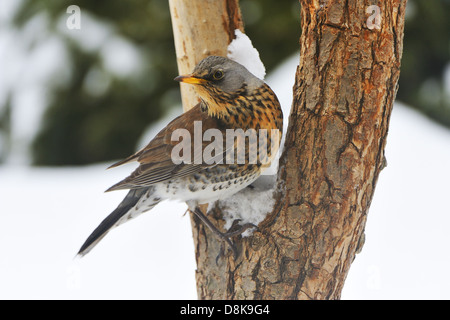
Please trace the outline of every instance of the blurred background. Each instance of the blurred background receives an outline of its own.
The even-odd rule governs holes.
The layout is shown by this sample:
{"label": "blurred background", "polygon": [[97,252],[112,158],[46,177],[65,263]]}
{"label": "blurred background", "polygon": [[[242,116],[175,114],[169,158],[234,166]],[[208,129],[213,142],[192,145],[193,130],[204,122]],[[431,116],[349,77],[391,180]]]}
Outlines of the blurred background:
{"label": "blurred background", "polygon": [[[81,29],[68,29],[67,22],[72,13],[66,11],[73,1],[21,0],[0,0],[0,163],[22,163],[43,166],[84,165],[123,158],[135,151],[146,128],[175,108],[179,108],[179,86],[172,80],[177,74],[177,70],[168,4],[167,0],[101,1],[76,1],[81,10]],[[397,99],[416,109],[437,122],[450,127],[450,68],[448,63],[450,58],[449,42],[450,34],[450,1],[432,1],[410,0],[408,6],[401,77]],[[282,61],[297,51],[300,32],[299,1],[241,0],[246,32],[258,49],[269,73]]]}
{"label": "blurred background", "polygon": [[[134,152],[145,129],[180,104],[179,84],[172,80],[178,74],[177,69],[168,0],[102,1],[80,1],[76,3],[81,9],[81,29],[69,29],[66,24],[70,14],[65,11],[74,2],[68,1],[27,0],[17,1],[1,0],[0,59],[6,63],[2,66],[0,92],[0,122],[1,128],[0,161],[28,163],[41,166],[82,165],[122,158]],[[299,25],[299,5],[295,0],[275,4],[271,1],[242,0],[241,5],[245,17],[246,31],[259,49],[266,68],[270,70],[298,49]]]}
{"label": "blurred background", "polygon": [[[128,174],[133,168],[127,167],[105,172],[104,168],[113,161],[126,157],[148,141],[159,127],[181,111],[179,85],[172,79],[178,75],[167,0],[94,1],[0,0],[0,249],[0,298],[195,298],[195,264],[188,218],[180,219],[185,209],[185,204],[159,205],[153,214],[137,219],[111,233],[94,252],[80,262],[74,262],[73,257],[89,233],[123,199],[123,192],[101,194],[105,189]],[[447,253],[450,240],[446,227],[450,223],[447,205],[450,155],[450,0],[408,0],[400,84],[387,143],[387,167],[380,176],[366,229],[366,246],[353,265],[342,296],[348,298],[448,298],[450,258]],[[259,52],[268,72],[267,80],[279,97],[285,107],[289,109],[300,35],[299,1],[240,0],[246,32]],[[69,5],[81,7],[81,22],[78,29]]]}

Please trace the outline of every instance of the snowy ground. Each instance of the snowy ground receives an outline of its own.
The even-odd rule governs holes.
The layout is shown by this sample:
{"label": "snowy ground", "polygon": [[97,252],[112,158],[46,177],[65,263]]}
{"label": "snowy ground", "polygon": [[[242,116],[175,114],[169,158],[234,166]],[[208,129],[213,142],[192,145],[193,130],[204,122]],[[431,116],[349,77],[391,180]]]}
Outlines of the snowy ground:
{"label": "snowy ground", "polygon": [[343,294],[343,298],[398,299],[449,299],[450,271],[450,235],[448,228],[450,221],[450,210],[448,205],[450,173],[448,166],[450,162],[450,130],[439,126],[409,108],[396,104],[392,116],[386,151],[388,165],[381,173],[370,210],[366,228],[366,243],[361,254],[356,257],[349,274]]}
{"label": "snowy ground", "polygon": [[[79,168],[41,169],[9,165],[0,168],[0,299],[196,299],[194,250],[188,215],[183,217],[186,207],[185,203],[163,202],[152,211],[114,230],[84,259],[75,258],[78,249],[93,229],[120,201],[127,191],[120,191],[104,194],[104,190],[128,174],[135,166],[130,165],[106,171],[107,163]],[[449,299],[450,269],[449,245],[450,234],[447,230],[450,222],[448,203],[450,174],[450,131],[431,122],[409,108],[396,104],[392,116],[386,152],[388,167],[381,173],[370,211],[366,229],[366,243],[362,252],[354,261],[343,292],[342,299]],[[290,108],[291,91],[296,57],[266,79],[278,95],[285,108]]]}

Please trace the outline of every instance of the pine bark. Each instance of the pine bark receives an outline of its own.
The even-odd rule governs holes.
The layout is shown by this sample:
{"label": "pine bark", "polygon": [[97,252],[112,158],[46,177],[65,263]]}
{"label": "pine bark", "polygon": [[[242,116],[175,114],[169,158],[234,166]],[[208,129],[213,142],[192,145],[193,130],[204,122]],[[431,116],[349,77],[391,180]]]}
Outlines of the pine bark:
{"label": "pine bark", "polygon": [[[200,299],[339,299],[351,264],[364,242],[364,232],[368,211],[379,174],[386,162],[384,154],[390,116],[397,89],[402,51],[404,21],[406,0],[388,0],[378,3],[379,17],[373,17],[374,11],[368,10],[373,1],[354,0],[340,1],[301,0],[301,18],[300,59],[293,91],[293,103],[283,152],[280,161],[278,176],[278,190],[275,207],[252,236],[236,240],[241,255],[235,260],[229,252],[215,264],[221,244],[204,226],[193,218],[193,232],[196,249],[198,295]],[[223,226],[220,210],[216,208],[211,218],[216,225]],[[233,0],[234,18],[239,14],[237,3]],[[184,28],[195,28],[196,24],[187,24]],[[190,6],[197,1],[188,1]],[[216,1],[224,4],[230,1]],[[233,37],[229,34],[228,41]]]}

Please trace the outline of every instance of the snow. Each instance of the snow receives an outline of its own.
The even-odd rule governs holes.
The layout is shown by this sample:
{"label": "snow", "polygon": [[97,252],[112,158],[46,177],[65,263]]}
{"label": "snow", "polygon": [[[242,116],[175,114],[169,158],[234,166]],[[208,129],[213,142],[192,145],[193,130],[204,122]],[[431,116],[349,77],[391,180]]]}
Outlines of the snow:
{"label": "snow", "polygon": [[[105,171],[109,163],[83,167],[51,168],[35,168],[10,164],[0,167],[0,248],[0,299],[196,299],[195,274],[195,257],[189,217],[183,215],[187,207],[184,203],[165,201],[151,211],[123,225],[109,233],[89,255],[82,259],[74,259],[79,248],[89,234],[117,205],[125,195],[126,191],[117,191],[104,194],[104,190],[130,173],[135,168],[133,164]],[[363,249],[352,264],[342,295],[342,299],[450,299],[448,288],[450,284],[450,258],[448,252],[450,237],[447,227],[450,223],[448,200],[450,173],[450,131],[432,122],[413,110],[398,103],[394,106],[386,149],[388,166],[381,172],[369,213],[366,228],[366,241]],[[293,76],[299,60],[298,56],[290,59],[266,79],[283,104],[286,120],[292,97]],[[269,199],[267,185],[262,181],[260,198]],[[253,206],[242,199],[235,200],[234,205]],[[150,129],[146,135],[156,131]]]}
{"label": "snow", "polygon": [[450,171],[448,167],[450,160],[450,131],[425,118],[415,111],[398,103],[394,106],[387,143],[386,152],[388,166],[381,172],[369,213],[366,228],[366,242],[361,254],[356,257],[343,290],[343,298],[358,299],[449,299],[448,287],[450,283],[450,257],[448,247],[450,235],[447,229],[450,219],[448,202]]}
{"label": "snow", "polygon": [[[243,225],[250,223],[256,225],[256,226],[265,219],[266,215],[271,212],[275,202],[273,195],[276,188],[276,175],[263,175],[252,184],[252,188],[247,188],[230,197],[227,199],[218,201],[217,205],[221,208],[224,215],[223,218],[225,221],[224,229],[228,230],[236,219],[240,219],[239,225]],[[245,231],[242,235],[243,237],[249,236],[254,232],[254,227]]]}
{"label": "snow", "polygon": [[237,62],[241,64],[246,67],[249,71],[257,77],[263,80],[266,74],[265,67],[260,58],[259,53],[256,48],[254,48],[251,41],[249,37],[243,33],[237,28],[235,31],[236,38],[229,44],[228,49],[228,58]]}
{"label": "snow", "polygon": [[102,193],[106,188],[130,172],[131,166],[105,171],[106,163],[82,168],[42,169],[9,166],[0,168],[1,217],[0,232],[1,254],[0,263],[0,299],[169,299],[196,298],[194,273],[195,264],[189,218],[183,216],[187,206],[183,203],[173,202],[163,203],[153,212],[133,220],[114,230],[84,259],[74,259],[78,249],[90,233],[107,214],[114,209],[127,192]]}

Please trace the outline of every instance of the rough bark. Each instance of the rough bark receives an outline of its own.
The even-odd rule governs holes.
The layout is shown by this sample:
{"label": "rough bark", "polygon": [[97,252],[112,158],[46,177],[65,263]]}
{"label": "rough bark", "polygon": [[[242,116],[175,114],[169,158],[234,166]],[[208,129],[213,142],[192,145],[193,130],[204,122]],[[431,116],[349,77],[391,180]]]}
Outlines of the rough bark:
{"label": "rough bark", "polygon": [[[377,3],[381,20],[379,29],[371,27],[373,11],[367,10],[374,2],[361,0],[331,1],[301,0],[302,34],[300,41],[300,59],[293,91],[294,96],[287,134],[278,175],[279,192],[276,196],[276,205],[252,236],[236,241],[241,253],[236,260],[229,253],[216,264],[215,260],[221,245],[205,227],[193,220],[193,230],[196,249],[198,294],[200,299],[339,299],[351,263],[362,246],[367,215],[379,173],[385,165],[384,149],[386,141],[390,116],[397,89],[402,50],[404,19],[406,1],[392,0]],[[218,208],[214,213],[214,224],[223,225]]]}
{"label": "rough bark", "polygon": [[378,176],[385,164],[384,149],[386,141],[390,116],[397,89],[402,51],[404,20],[406,1],[392,0],[378,3],[381,20],[380,29],[368,27],[373,11],[367,10],[373,3],[369,1],[329,1],[322,6],[319,1],[306,1],[302,2],[301,60],[297,71],[294,98],[284,152],[281,161],[280,179],[284,181],[286,193],[279,198],[280,212],[275,211],[267,221],[271,232],[280,235],[275,247],[284,248],[277,259],[282,262],[278,268],[282,271],[283,293],[281,297],[270,293],[272,284],[264,291],[262,297],[301,299],[338,299],[348,272],[357,251],[363,244],[363,232]]}

